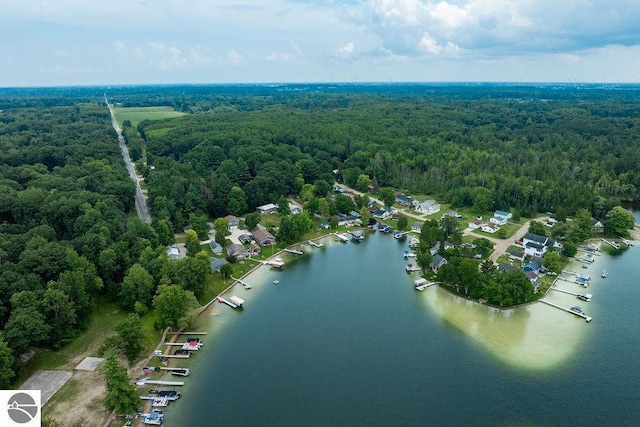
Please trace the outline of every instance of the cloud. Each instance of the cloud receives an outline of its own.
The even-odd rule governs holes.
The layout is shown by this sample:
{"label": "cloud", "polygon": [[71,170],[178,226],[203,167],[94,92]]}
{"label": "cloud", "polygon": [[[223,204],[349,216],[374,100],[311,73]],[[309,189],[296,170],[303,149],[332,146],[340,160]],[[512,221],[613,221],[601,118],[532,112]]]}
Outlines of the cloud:
{"label": "cloud", "polygon": [[640,44],[640,3],[636,0],[623,0],[604,4],[596,1],[570,1],[543,0],[527,1],[495,0],[363,0],[360,11],[356,14],[358,22],[378,38],[383,47],[396,54],[411,56],[460,53],[479,55],[519,55],[528,53],[568,51],[573,52],[616,44],[631,46]]}
{"label": "cloud", "polygon": [[339,57],[343,58],[347,58],[353,55],[355,46],[353,42],[349,41],[351,42],[348,42],[343,46],[335,50],[335,54]]}

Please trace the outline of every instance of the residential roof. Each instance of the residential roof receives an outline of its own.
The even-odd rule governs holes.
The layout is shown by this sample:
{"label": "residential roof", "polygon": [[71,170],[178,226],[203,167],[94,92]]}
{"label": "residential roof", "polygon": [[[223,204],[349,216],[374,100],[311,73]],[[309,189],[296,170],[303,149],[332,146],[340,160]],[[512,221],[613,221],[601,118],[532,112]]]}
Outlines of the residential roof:
{"label": "residential roof", "polygon": [[228,263],[228,261],[224,258],[220,258],[210,257],[210,261],[211,269],[214,271],[219,271],[221,266]]}
{"label": "residential roof", "polygon": [[227,221],[228,223],[235,222],[239,221],[239,218],[235,216],[231,215],[228,215],[223,218],[223,219]]}
{"label": "residential roof", "polygon": [[247,255],[247,252],[243,245],[237,244],[233,244],[231,245],[230,245],[226,248],[227,254],[231,256],[242,255]]}
{"label": "residential roof", "polygon": [[211,240],[209,243],[209,245],[212,250],[221,249],[222,249],[222,247],[219,243],[214,240]]}
{"label": "residential roof", "polygon": [[498,210],[497,209],[494,213],[494,216],[500,216],[506,218],[508,218],[511,214],[509,212]]}
{"label": "residential roof", "polygon": [[497,270],[500,272],[510,272],[516,270],[516,267],[506,263],[500,263]]}
{"label": "residential roof", "polygon": [[523,238],[523,240],[530,240],[544,245],[547,241],[548,237],[539,235],[532,233],[526,233]]}
{"label": "residential roof", "polygon": [[544,245],[542,244],[530,242],[528,243],[527,243],[525,247],[527,248],[531,248],[535,249],[540,250],[544,248]]}
{"label": "residential roof", "polygon": [[275,236],[272,235],[269,231],[260,229],[261,228],[257,228],[252,233],[255,239],[260,242],[270,239],[275,241]]}
{"label": "residential roof", "polygon": [[447,261],[444,257],[439,254],[435,254],[437,255],[434,255],[432,261],[430,265],[431,268],[437,268],[447,262]]}

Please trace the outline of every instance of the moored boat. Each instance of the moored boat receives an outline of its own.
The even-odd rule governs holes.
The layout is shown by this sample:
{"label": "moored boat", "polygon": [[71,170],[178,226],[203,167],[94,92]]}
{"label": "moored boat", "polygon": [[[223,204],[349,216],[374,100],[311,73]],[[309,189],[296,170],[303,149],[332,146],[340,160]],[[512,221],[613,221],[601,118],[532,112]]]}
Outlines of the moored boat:
{"label": "moored boat", "polygon": [[576,294],[577,298],[583,301],[590,302],[592,297],[592,295],[590,294]]}
{"label": "moored boat", "polygon": [[606,278],[608,275],[608,274],[607,270],[603,270],[601,276],[602,278]]}

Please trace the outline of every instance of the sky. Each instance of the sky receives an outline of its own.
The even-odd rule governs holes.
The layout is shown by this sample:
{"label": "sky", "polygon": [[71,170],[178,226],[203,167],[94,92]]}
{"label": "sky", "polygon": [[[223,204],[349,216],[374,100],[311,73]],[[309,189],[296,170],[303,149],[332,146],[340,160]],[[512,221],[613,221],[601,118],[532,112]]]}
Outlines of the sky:
{"label": "sky", "polygon": [[640,0],[205,0],[0,0],[0,87],[188,83],[387,82],[535,82],[640,83]]}

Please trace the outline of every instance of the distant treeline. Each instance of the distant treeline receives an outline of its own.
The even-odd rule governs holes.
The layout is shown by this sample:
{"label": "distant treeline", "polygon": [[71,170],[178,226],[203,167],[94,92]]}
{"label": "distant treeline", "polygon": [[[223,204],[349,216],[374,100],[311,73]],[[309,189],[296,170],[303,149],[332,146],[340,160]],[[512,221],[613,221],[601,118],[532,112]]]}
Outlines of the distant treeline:
{"label": "distant treeline", "polygon": [[[149,95],[151,101],[163,96],[182,110],[202,112],[176,119],[142,123],[137,127],[147,143],[148,160],[157,167],[148,177],[152,207],[166,213],[177,226],[195,209],[216,218],[227,214],[226,198],[231,187],[238,186],[246,193],[249,211],[262,204],[276,201],[282,195],[299,192],[303,184],[337,179],[353,186],[364,173],[376,187],[392,187],[412,193],[429,194],[456,207],[475,206],[478,210],[511,209],[530,217],[538,212],[553,211],[563,217],[585,207],[598,219],[623,200],[637,200],[640,181],[640,107],[637,90],[574,89],[569,86],[520,87],[516,86],[443,87],[418,85],[354,85],[312,91],[307,87],[240,87],[237,94],[194,87],[184,89],[171,101],[166,93]],[[143,104],[146,95],[139,93],[128,96]]]}

